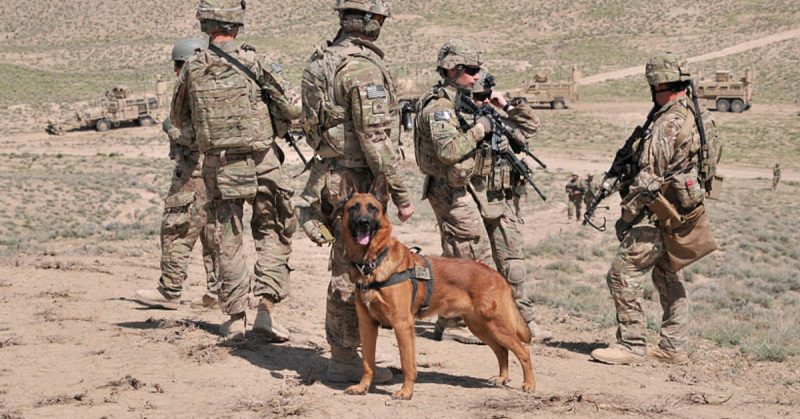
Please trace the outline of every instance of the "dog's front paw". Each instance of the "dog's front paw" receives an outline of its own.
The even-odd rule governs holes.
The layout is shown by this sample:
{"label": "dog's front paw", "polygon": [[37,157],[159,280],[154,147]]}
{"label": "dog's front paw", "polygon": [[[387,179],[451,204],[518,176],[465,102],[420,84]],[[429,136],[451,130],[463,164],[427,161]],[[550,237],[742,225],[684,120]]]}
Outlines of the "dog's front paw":
{"label": "dog's front paw", "polygon": [[509,380],[509,377],[495,376],[488,379],[489,383],[495,386],[500,387],[501,387],[507,384]]}
{"label": "dog's front paw", "polygon": [[353,385],[346,388],[345,393],[351,395],[363,395],[367,394],[369,388],[370,387],[365,385],[359,384],[355,385]]}
{"label": "dog's front paw", "polygon": [[398,400],[409,400],[411,399],[413,394],[413,390],[408,389],[404,388],[402,388],[396,392],[392,395],[392,398]]}
{"label": "dog's front paw", "polygon": [[533,393],[535,390],[535,384],[533,384],[523,383],[521,391],[528,393]]}

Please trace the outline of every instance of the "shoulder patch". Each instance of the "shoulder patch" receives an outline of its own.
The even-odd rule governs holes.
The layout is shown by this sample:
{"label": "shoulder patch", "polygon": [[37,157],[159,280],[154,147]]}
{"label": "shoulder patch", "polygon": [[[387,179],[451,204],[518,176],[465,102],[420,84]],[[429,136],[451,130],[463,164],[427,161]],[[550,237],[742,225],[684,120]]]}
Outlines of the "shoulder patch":
{"label": "shoulder patch", "polygon": [[366,94],[369,99],[382,99],[387,97],[387,93],[383,85],[373,85],[366,86]]}
{"label": "shoulder patch", "polygon": [[434,114],[434,120],[437,121],[450,121],[452,117],[452,116],[451,112],[444,110],[440,110],[442,111],[435,111]]}
{"label": "shoulder patch", "polygon": [[283,68],[278,64],[276,63],[272,63],[271,66],[273,72],[276,73],[281,73],[283,72]]}

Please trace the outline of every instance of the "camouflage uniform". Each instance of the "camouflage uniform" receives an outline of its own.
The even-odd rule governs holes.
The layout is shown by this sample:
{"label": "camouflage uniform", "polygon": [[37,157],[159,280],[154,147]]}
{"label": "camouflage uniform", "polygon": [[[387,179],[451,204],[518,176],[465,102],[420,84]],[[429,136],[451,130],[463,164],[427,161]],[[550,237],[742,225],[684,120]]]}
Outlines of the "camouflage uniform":
{"label": "camouflage uniform", "polygon": [[[471,181],[475,190],[485,190],[485,194],[481,194],[479,204],[485,228],[490,242],[493,259],[498,269],[504,276],[512,287],[517,305],[526,322],[534,322],[533,295],[533,277],[528,274],[524,253],[525,242],[519,228],[519,219],[514,204],[515,190],[523,185],[525,181],[512,171],[509,165],[503,159],[493,158],[487,174],[482,169]],[[522,139],[527,147],[527,142],[539,129],[539,120],[528,103],[520,105],[509,110],[508,114],[498,110],[509,127],[515,130],[515,137]]]}
{"label": "camouflage uniform", "polygon": [[486,193],[485,189],[477,190],[470,180],[475,173],[476,161],[476,146],[486,135],[484,127],[478,124],[466,130],[460,125],[455,107],[457,91],[455,87],[439,84],[426,94],[418,103],[415,139],[417,146],[417,161],[423,173],[427,174],[422,197],[428,200],[435,214],[441,235],[442,256],[476,260],[492,265],[491,250],[488,235],[483,224],[478,203],[479,196]]}
{"label": "camouflage uniform", "polygon": [[372,42],[359,38],[344,30],[335,40],[313,54],[303,76],[302,94],[303,99],[304,129],[312,146],[321,158],[313,161],[306,187],[295,202],[307,233],[313,241],[323,242],[316,223],[320,222],[331,231],[335,239],[331,251],[329,265],[331,280],[328,287],[326,309],[326,338],[332,349],[333,358],[352,357],[360,344],[354,296],[355,287],[348,276],[349,263],[345,257],[341,236],[341,221],[336,212],[340,202],[339,194],[341,177],[347,172],[354,180],[359,191],[367,193],[375,176],[386,175],[393,203],[399,208],[411,205],[410,194],[398,170],[398,147],[399,123],[394,82],[383,60],[384,53]]}
{"label": "camouflage uniform", "polygon": [[290,199],[293,192],[286,185],[281,168],[284,155],[273,138],[286,132],[291,120],[299,117],[299,110],[291,105],[284,94],[281,66],[267,64],[257,59],[253,50],[240,48],[232,41],[213,44],[247,66],[259,79],[270,99],[269,107],[262,100],[260,87],[210,50],[201,52],[185,66],[179,78],[171,116],[177,128],[194,126],[201,151],[204,155],[203,174],[209,199],[206,233],[213,248],[214,267],[220,283],[218,291],[222,312],[233,315],[246,311],[251,284],[243,251],[242,220],[244,201],[251,202],[253,209],[251,226],[256,246],[257,260],[254,270],[255,282],[252,286],[254,294],[278,303],[288,295],[290,265],[291,239],[297,225]]}
{"label": "camouflage uniform", "polygon": [[174,127],[168,118],[164,125],[170,140],[170,153],[176,164],[174,169],[170,188],[165,199],[165,209],[161,227],[161,248],[162,246],[160,289],[168,298],[180,298],[192,250],[199,237],[202,247],[203,259],[207,277],[207,286],[209,291],[216,291],[218,287],[214,273],[211,251],[206,235],[202,234],[206,221],[206,191],[201,172],[202,156],[194,139],[194,132],[191,126],[181,130]]}
{"label": "camouflage uniform", "polygon": [[[663,106],[654,114],[652,129],[639,146],[636,163],[639,170],[622,202],[622,219],[617,222],[618,236],[622,237],[620,247],[606,278],[616,307],[618,330],[617,341],[639,355],[645,353],[646,337],[646,320],[641,306],[643,278],[652,268],[652,280],[658,292],[663,312],[659,348],[670,353],[685,354],[688,336],[688,304],[681,271],[672,269],[667,258],[660,223],[646,207],[654,191],[662,191],[665,198],[684,215],[702,205],[705,193],[698,181],[695,166],[700,148],[700,137],[695,122],[692,106],[685,95]],[[702,115],[707,137],[718,136],[713,119],[708,111],[703,108]],[[647,67],[652,68],[652,63],[665,58],[655,57]],[[652,80],[651,73],[648,69],[648,79]],[[672,55],[667,55],[667,59],[673,60]],[[680,67],[683,78],[685,69]]]}
{"label": "camouflage uniform", "polygon": [[585,190],[584,187],[578,179],[577,176],[574,176],[566,186],[565,190],[568,196],[567,208],[568,210],[568,220],[572,220],[573,212],[575,215],[575,219],[579,221],[581,216],[583,199]]}
{"label": "camouflage uniform", "polygon": [[587,208],[588,208],[596,196],[597,192],[597,186],[593,182],[592,177],[587,176],[587,179],[582,182],[582,186],[584,190],[583,201]]}
{"label": "camouflage uniform", "polygon": [[776,191],[778,185],[781,177],[781,170],[779,164],[776,164],[773,170],[772,191]]}

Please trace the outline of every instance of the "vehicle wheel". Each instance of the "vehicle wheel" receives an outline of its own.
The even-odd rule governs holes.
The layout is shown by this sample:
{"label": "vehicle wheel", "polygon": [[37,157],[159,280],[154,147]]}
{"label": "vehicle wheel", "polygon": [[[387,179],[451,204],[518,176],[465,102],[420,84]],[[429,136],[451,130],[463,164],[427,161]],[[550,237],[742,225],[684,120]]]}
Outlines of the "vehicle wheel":
{"label": "vehicle wheel", "polygon": [[566,108],[566,107],[565,103],[561,100],[555,100],[551,102],[551,108],[555,110],[561,110]]}
{"label": "vehicle wheel", "polygon": [[111,125],[110,121],[106,120],[108,119],[103,118],[98,120],[95,125],[96,130],[100,132],[106,131],[110,129]]}
{"label": "vehicle wheel", "polygon": [[731,105],[729,100],[725,99],[718,99],[716,103],[716,107],[717,111],[722,112],[726,112],[730,111]]}
{"label": "vehicle wheel", "polygon": [[152,117],[148,116],[143,116],[138,119],[138,121],[139,125],[143,127],[153,125],[155,122]]}
{"label": "vehicle wheel", "polygon": [[736,99],[731,102],[730,107],[730,111],[736,113],[740,113],[744,111],[745,109],[745,105],[743,101],[739,99]]}

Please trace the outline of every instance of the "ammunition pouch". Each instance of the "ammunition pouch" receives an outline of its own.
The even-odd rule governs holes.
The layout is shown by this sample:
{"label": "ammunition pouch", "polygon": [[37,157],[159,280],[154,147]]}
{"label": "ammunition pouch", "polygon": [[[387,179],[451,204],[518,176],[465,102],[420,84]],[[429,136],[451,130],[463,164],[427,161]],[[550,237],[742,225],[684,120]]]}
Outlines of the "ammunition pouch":
{"label": "ammunition pouch", "polygon": [[225,156],[224,153],[220,155],[220,164],[216,172],[217,186],[221,194],[222,200],[245,199],[250,199],[256,196],[258,184],[255,165],[251,155],[247,154],[231,156]]}

